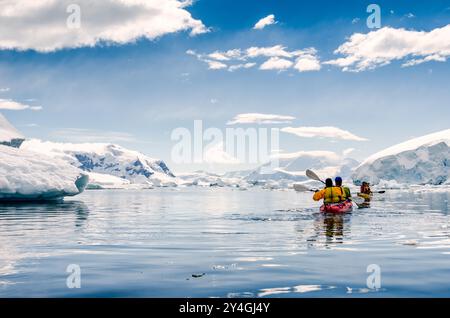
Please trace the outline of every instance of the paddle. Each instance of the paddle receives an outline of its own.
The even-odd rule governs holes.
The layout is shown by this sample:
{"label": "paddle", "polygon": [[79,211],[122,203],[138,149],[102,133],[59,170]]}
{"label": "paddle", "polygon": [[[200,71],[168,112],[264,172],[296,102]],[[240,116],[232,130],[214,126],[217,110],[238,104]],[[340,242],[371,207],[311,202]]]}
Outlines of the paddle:
{"label": "paddle", "polygon": [[307,177],[313,180],[319,181],[320,182],[324,184],[326,183],[322,180],[321,180],[319,176],[311,170],[309,169],[307,169],[306,172],[305,171]]}
{"label": "paddle", "polygon": [[304,185],[300,184],[294,184],[293,186],[295,190],[295,191],[302,192],[313,192],[317,191],[315,189],[311,189]]}

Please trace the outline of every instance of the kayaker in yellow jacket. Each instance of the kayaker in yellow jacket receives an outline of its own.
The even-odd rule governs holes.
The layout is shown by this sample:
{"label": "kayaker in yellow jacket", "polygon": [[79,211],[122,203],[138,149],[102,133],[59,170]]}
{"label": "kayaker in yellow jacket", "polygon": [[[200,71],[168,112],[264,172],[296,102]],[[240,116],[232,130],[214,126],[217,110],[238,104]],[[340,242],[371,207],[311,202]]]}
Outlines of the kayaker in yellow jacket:
{"label": "kayaker in yellow jacket", "polygon": [[346,196],[343,189],[340,187],[333,186],[333,181],[329,178],[325,180],[325,188],[319,191],[316,191],[313,196],[313,200],[318,201],[322,200],[323,199],[325,204],[335,203],[339,203],[344,201],[346,200]]}
{"label": "kayaker in yellow jacket", "polygon": [[335,183],[336,187],[340,187],[344,196],[344,201],[347,200],[351,199],[351,192],[349,188],[345,186],[342,185],[343,181],[341,177],[340,178],[339,176],[335,178]]}

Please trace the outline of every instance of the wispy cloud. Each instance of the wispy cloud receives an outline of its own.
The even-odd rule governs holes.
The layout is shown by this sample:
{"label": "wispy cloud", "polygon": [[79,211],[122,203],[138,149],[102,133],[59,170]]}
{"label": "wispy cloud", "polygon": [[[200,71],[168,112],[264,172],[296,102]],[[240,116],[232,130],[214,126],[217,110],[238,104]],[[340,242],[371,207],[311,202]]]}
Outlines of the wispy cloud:
{"label": "wispy cloud", "polygon": [[203,158],[206,163],[213,164],[239,164],[240,162],[238,159],[232,156],[225,151],[223,142],[219,142],[217,143],[212,145],[208,145],[204,152],[203,157]]}
{"label": "wispy cloud", "polygon": [[387,27],[365,34],[355,33],[333,53],[346,56],[325,62],[323,63],[338,66],[344,71],[349,71],[358,72],[372,69],[389,64],[395,60],[404,60],[402,67],[411,66],[431,61],[445,62],[450,55],[450,24],[441,28],[434,29],[428,32],[424,31],[412,31],[404,29],[399,29]]}
{"label": "wispy cloud", "polygon": [[253,29],[259,30],[263,29],[267,26],[272,25],[277,23],[277,21],[275,21],[275,17],[274,14],[271,14],[261,19],[254,25]]}
{"label": "wispy cloud", "polygon": [[321,127],[285,127],[280,130],[284,132],[296,135],[300,137],[311,138],[324,138],[337,139],[357,141],[367,141],[367,139],[358,136],[350,132],[336,127],[328,126]]}
{"label": "wispy cloud", "polygon": [[233,49],[226,51],[215,51],[211,53],[205,54],[198,53],[192,50],[185,51],[188,54],[194,56],[199,60],[207,64],[209,69],[215,70],[226,69],[233,71],[240,69],[244,69],[251,68],[259,64],[259,70],[279,70],[294,69],[300,72],[317,71],[321,69],[321,64],[315,48],[308,48],[301,50],[288,51],[286,47],[280,45],[265,47],[250,47],[246,49]]}
{"label": "wispy cloud", "polygon": [[289,60],[277,57],[271,57],[271,58],[264,62],[260,67],[261,70],[283,70],[291,68],[293,64],[293,62]]}
{"label": "wispy cloud", "polygon": [[8,99],[0,99],[0,109],[9,110],[25,110],[27,109],[37,111],[42,110],[42,107],[40,106],[32,106],[15,101]]}
{"label": "wispy cloud", "polygon": [[[191,35],[195,35],[207,32],[208,28],[199,20],[193,18],[186,9],[193,1],[165,0],[149,0],[145,1],[133,0],[106,0],[95,2],[88,0],[70,0],[48,1],[23,0],[19,1],[0,1],[0,49],[17,50],[35,50],[41,52],[50,52],[66,48],[91,47],[103,42],[118,44],[123,44],[133,42],[140,38],[154,39],[167,34],[182,31],[189,31]],[[77,20],[77,9],[81,12],[80,27],[68,27],[66,20]]]}
{"label": "wispy cloud", "polygon": [[231,121],[227,122],[227,125],[244,124],[272,124],[289,123],[296,119],[292,116],[272,114],[252,113],[242,113],[244,114],[239,114],[234,117]]}
{"label": "wispy cloud", "polygon": [[67,142],[72,142],[76,143],[85,142],[103,142],[107,143],[118,142],[136,142],[135,137],[131,134],[124,132],[110,131],[106,131],[90,129],[69,128],[65,128],[53,132],[54,136]]}

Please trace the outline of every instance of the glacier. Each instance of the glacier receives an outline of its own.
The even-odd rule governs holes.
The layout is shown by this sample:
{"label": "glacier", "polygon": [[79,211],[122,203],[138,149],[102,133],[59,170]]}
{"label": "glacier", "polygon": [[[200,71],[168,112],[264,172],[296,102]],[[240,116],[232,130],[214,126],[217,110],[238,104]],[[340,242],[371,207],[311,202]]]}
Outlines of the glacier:
{"label": "glacier", "polygon": [[328,151],[302,151],[294,153],[280,155],[276,162],[272,161],[266,163],[254,170],[249,172],[244,178],[251,183],[267,183],[275,186],[279,185],[283,187],[289,186],[294,182],[304,182],[309,181],[305,174],[306,169],[312,169],[317,173],[324,178],[329,177],[341,176],[345,180],[350,179],[352,169],[358,165],[357,161],[353,159],[344,157],[334,152]]}
{"label": "glacier", "polygon": [[[177,181],[174,175],[163,161],[149,157],[137,151],[127,149],[116,144],[104,143],[60,143],[47,141],[43,141],[36,139],[31,139],[23,142],[21,148],[40,153],[62,160],[80,169],[89,173],[96,173],[91,175],[96,183],[91,185],[90,188],[94,188],[127,187],[128,184],[140,184],[150,187],[155,186],[159,187],[170,186],[177,186]],[[113,177],[124,179],[130,182],[121,182]]]}
{"label": "glacier", "polygon": [[61,199],[65,196],[73,196],[83,192],[88,183],[89,179],[87,174],[63,161],[48,157],[34,152],[3,145],[0,145],[0,201],[52,200]]}
{"label": "glacier", "polygon": [[450,129],[441,131],[410,140],[390,147],[371,156],[361,163],[355,170],[352,177],[355,184],[359,184],[363,181],[367,181],[373,184],[385,185],[387,187],[396,187],[402,184],[433,185],[437,185],[450,184]]}
{"label": "glacier", "polygon": [[25,139],[23,135],[0,113],[0,145],[4,145],[19,148],[22,143]]}

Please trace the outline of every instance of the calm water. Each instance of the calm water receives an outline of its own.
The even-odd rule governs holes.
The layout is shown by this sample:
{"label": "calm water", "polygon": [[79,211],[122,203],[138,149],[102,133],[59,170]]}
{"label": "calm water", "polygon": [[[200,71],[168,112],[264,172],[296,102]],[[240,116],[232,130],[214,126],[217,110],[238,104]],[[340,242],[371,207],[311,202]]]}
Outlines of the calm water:
{"label": "calm water", "polygon": [[[164,189],[135,191],[90,191],[59,204],[16,204],[0,205],[0,297],[71,297],[75,296],[106,297],[204,296],[209,297],[333,297],[450,296],[450,240],[449,193],[392,191],[373,203],[371,209],[357,210],[346,216],[325,216],[318,213],[318,205],[310,200],[310,195],[286,191],[211,189]],[[367,266],[376,263],[381,268],[381,288],[376,290],[367,289]],[[78,264],[81,269],[81,289],[69,289],[66,285],[68,264]]]}

